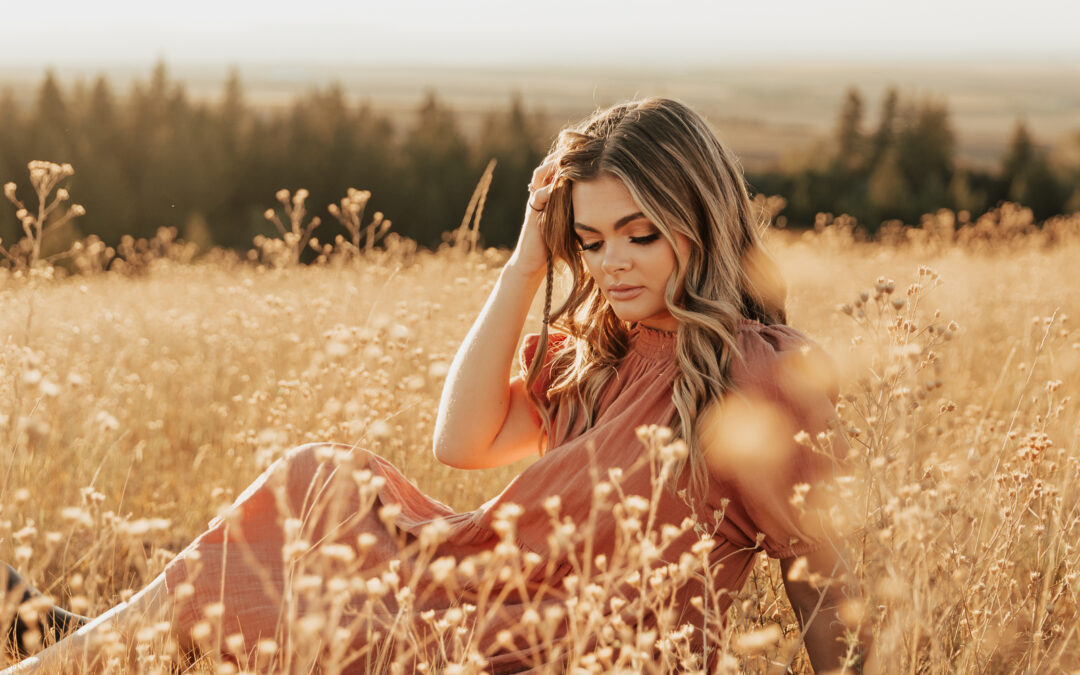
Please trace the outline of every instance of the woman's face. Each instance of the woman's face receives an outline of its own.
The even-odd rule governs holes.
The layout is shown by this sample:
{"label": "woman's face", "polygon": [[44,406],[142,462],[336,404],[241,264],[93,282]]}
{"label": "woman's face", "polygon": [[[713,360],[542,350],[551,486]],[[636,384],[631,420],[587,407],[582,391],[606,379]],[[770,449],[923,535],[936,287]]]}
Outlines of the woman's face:
{"label": "woman's face", "polygon": [[571,187],[573,210],[575,217],[574,230],[580,242],[583,260],[588,271],[619,318],[628,322],[638,322],[648,327],[671,331],[676,330],[678,321],[668,312],[664,298],[665,287],[676,266],[676,255],[685,265],[690,253],[690,241],[676,232],[677,251],[670,245],[657,228],[643,215],[624,184],[613,175],[605,173],[592,180],[574,182]]}

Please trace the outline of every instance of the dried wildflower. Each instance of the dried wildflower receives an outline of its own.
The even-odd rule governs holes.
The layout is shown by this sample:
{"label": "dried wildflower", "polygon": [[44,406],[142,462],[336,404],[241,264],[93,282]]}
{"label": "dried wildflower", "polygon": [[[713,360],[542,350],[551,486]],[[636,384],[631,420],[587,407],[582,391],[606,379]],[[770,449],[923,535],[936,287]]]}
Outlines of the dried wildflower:
{"label": "dried wildflower", "polygon": [[808,562],[806,556],[798,556],[791,565],[788,570],[787,579],[793,581],[804,581],[808,579]]}
{"label": "dried wildflower", "polygon": [[496,644],[500,646],[504,646],[512,648],[514,645],[513,632],[504,629],[497,632],[496,637]]}
{"label": "dried wildflower", "polygon": [[711,537],[702,537],[692,545],[691,550],[695,555],[700,556],[706,555],[715,547],[716,543]]}
{"label": "dried wildflower", "polygon": [[593,491],[594,499],[600,501],[604,500],[614,492],[614,487],[610,482],[604,481],[600,481],[594,485]]}
{"label": "dried wildflower", "polygon": [[355,558],[355,551],[350,547],[343,544],[323,544],[319,550],[321,555],[326,558],[346,565],[352,563]]}
{"label": "dried wildflower", "polygon": [[210,623],[206,621],[197,622],[191,629],[190,632],[191,637],[195,643],[203,643],[210,639],[213,632],[213,629]]}
{"label": "dried wildflower", "polygon": [[245,643],[243,635],[239,633],[232,633],[225,637],[225,643],[230,652],[234,654],[243,654],[244,652]]}
{"label": "dried wildflower", "polygon": [[438,518],[426,524],[420,531],[420,541],[422,547],[432,546],[442,542],[451,530],[450,524],[442,518]]}
{"label": "dried wildflower", "polygon": [[313,640],[318,639],[319,635],[323,630],[326,624],[326,620],[324,616],[320,614],[308,614],[299,618],[295,624],[295,629],[298,635],[305,639],[309,639]]}
{"label": "dried wildflower", "polygon": [[776,644],[783,637],[780,628],[775,624],[771,624],[766,627],[748,632],[737,636],[733,641],[732,646],[737,652],[746,654],[751,653],[757,653],[770,648]]}
{"label": "dried wildflower", "polygon": [[646,499],[638,495],[631,495],[625,500],[624,505],[628,513],[634,516],[640,515],[649,510],[649,501]]}
{"label": "dried wildflower", "polygon": [[542,504],[545,511],[552,517],[557,517],[561,507],[561,499],[559,495],[552,495],[545,498]]}
{"label": "dried wildflower", "polygon": [[811,487],[808,483],[798,483],[793,486],[793,494],[789,499],[790,503],[797,508],[804,506],[806,502],[805,497]]}
{"label": "dried wildflower", "polygon": [[366,580],[365,584],[367,593],[372,596],[376,597],[380,597],[389,592],[389,587],[381,578],[373,577]]}
{"label": "dried wildflower", "polygon": [[441,584],[451,578],[456,568],[456,562],[454,558],[449,556],[442,556],[431,562],[428,567],[434,581]]}

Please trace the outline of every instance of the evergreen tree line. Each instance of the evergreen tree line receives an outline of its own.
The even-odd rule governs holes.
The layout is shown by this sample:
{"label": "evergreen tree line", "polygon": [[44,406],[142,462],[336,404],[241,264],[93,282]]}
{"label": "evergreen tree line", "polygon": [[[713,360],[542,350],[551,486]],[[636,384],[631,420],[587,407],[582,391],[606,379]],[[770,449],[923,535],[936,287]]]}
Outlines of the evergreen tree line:
{"label": "evergreen tree line", "polygon": [[[324,242],[343,232],[323,211],[353,187],[372,191],[368,212],[381,211],[393,221],[393,230],[431,247],[460,223],[478,180],[491,157],[498,161],[484,208],[480,232],[486,245],[513,246],[523,214],[527,183],[551,142],[550,127],[540,113],[526,113],[519,97],[513,95],[506,110],[490,112],[476,141],[467,140],[452,111],[429,92],[409,127],[400,131],[390,118],[375,112],[369,102],[351,106],[340,85],[309,93],[282,111],[259,111],[247,103],[239,77],[233,73],[217,103],[191,102],[182,83],[170,81],[166,66],[159,62],[148,81],[135,83],[129,95],[121,100],[104,77],[64,93],[51,72],[46,73],[31,110],[20,111],[9,88],[0,99],[0,182],[15,181],[26,200],[26,163],[35,158],[74,165],[75,173],[68,184],[72,199],[87,208],[69,236],[96,234],[112,245],[124,234],[150,238],[159,227],[175,226],[185,238],[242,249],[250,248],[254,235],[276,233],[264,215],[279,188],[310,190],[309,204],[325,223],[315,234]],[[888,92],[876,130],[864,132],[862,96],[852,89],[841,111],[837,131],[824,161],[791,170],[748,175],[753,190],[787,197],[786,219],[793,225],[812,223],[817,211],[847,212],[868,226],[892,217],[916,223],[920,215],[943,206],[979,212],[1005,198],[1031,206],[1040,218],[1068,210],[1080,210],[1077,169],[1053,168],[1021,124],[999,173],[984,173],[955,168],[955,142],[945,107],[937,103],[901,104],[895,91]],[[0,237],[10,243],[20,232],[11,207],[0,207]]]}
{"label": "evergreen tree line", "polygon": [[[474,190],[490,158],[498,161],[484,207],[480,233],[488,245],[513,245],[524,213],[527,186],[551,139],[541,137],[542,115],[526,113],[518,96],[512,97],[507,109],[488,114],[480,141],[469,143],[452,112],[431,92],[419,106],[414,124],[401,133],[390,118],[374,112],[370,103],[351,104],[338,84],[299,98],[284,111],[257,110],[247,102],[239,76],[231,74],[218,101],[211,104],[190,101],[183,84],[170,80],[165,64],[157,64],[148,82],[137,82],[123,101],[102,76],[88,86],[62,92],[52,72],[46,74],[30,110],[19,110],[9,89],[0,98],[0,182],[15,181],[24,202],[35,203],[27,181],[27,163],[34,158],[73,165],[76,174],[66,183],[73,201],[85,206],[86,214],[74,222],[79,231],[66,236],[96,234],[113,245],[125,234],[151,238],[159,227],[176,227],[183,237],[248,250],[255,235],[278,236],[263,212],[277,206],[275,195],[280,188],[309,190],[308,208],[324,222],[314,233],[323,242],[346,232],[325,209],[343,198],[350,187],[371,191],[365,221],[377,210],[393,221],[392,230],[430,247],[439,244],[444,233],[460,225]],[[0,204],[0,235],[8,244],[21,233],[11,206]]]}
{"label": "evergreen tree line", "polygon": [[1018,202],[1031,208],[1036,219],[1043,220],[1053,215],[1080,211],[1080,128],[1072,134],[1073,163],[1053,162],[1047,151],[1037,145],[1024,121],[1017,122],[998,170],[990,172],[956,165],[956,138],[945,104],[929,99],[918,102],[903,102],[895,88],[886,91],[875,127],[867,131],[862,94],[855,88],[848,90],[837,119],[834,133],[827,146],[798,168],[750,177],[756,189],[766,194],[780,194],[788,200],[785,216],[794,223],[810,223],[817,212],[846,213],[855,217],[873,234],[884,220],[897,219],[909,224],[919,223],[920,216],[943,207],[978,215],[1004,201]]}

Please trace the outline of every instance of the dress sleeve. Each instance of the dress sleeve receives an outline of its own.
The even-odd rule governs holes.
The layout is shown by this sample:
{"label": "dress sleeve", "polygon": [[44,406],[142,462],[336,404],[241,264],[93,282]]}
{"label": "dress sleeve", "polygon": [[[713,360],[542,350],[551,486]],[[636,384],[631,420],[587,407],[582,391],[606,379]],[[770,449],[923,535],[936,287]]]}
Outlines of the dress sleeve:
{"label": "dress sleeve", "polygon": [[[551,403],[547,396],[547,392],[553,379],[551,368],[551,361],[554,354],[564,342],[566,335],[561,333],[549,333],[544,363],[533,386],[533,391],[550,411]],[[519,354],[520,375],[524,381],[526,377],[530,366],[536,354],[540,334],[534,333],[525,335]],[[539,414],[534,405],[530,405],[529,412],[538,426],[542,424]]]}
{"label": "dress sleeve", "polygon": [[798,330],[782,325],[741,329],[737,340],[744,360],[733,362],[731,373],[736,395],[729,395],[704,424],[702,440],[715,489],[709,489],[713,497],[728,496],[729,527],[734,527],[745,545],[753,542],[773,558],[791,558],[817,550],[836,534],[826,511],[831,493],[824,488],[834,476],[845,472],[849,447],[839,430],[818,440],[818,434],[839,425],[835,407],[839,391],[834,363],[824,350]]}

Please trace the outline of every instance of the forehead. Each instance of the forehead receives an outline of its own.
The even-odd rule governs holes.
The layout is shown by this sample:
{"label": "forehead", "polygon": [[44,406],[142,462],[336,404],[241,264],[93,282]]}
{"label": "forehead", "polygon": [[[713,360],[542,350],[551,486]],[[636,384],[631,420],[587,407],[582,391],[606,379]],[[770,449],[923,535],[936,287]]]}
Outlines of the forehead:
{"label": "forehead", "polygon": [[605,173],[594,179],[574,182],[571,187],[571,192],[575,221],[596,228],[611,228],[615,222],[624,216],[641,210],[622,181],[610,174]]}

